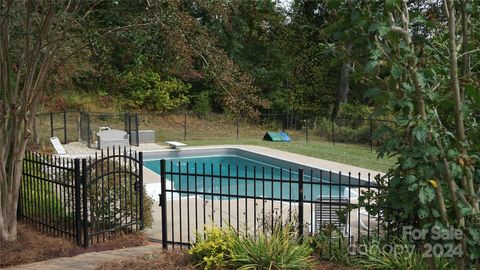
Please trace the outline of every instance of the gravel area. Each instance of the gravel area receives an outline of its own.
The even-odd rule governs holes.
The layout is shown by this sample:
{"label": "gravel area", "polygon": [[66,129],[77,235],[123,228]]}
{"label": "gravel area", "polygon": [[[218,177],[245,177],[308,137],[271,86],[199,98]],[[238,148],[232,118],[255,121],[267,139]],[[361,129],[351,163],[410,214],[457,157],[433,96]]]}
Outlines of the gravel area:
{"label": "gravel area", "polygon": [[[95,156],[95,153],[100,154],[100,151],[94,148],[87,147],[84,143],[76,142],[72,142],[64,145],[63,146],[67,154],[61,156],[61,157],[72,158],[79,158],[91,156]],[[169,147],[165,145],[160,145],[156,143],[149,143],[145,144],[140,144],[140,146],[132,146],[128,149],[139,151],[154,150],[166,149]]]}

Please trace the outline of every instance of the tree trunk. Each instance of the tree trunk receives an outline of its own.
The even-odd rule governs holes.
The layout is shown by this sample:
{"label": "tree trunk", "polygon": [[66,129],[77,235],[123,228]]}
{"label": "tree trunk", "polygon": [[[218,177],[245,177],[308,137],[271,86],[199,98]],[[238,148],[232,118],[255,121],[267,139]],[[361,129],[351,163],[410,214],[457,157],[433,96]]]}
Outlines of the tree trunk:
{"label": "tree trunk", "polygon": [[[462,109],[462,102],[458,74],[458,67],[457,62],[458,60],[456,48],[456,13],[453,1],[451,0],[446,0],[446,5],[445,7],[448,19],[449,44],[450,56],[450,80],[454,104],[454,108],[456,129],[456,135],[457,139],[460,143],[460,152],[464,155],[465,150],[461,143],[466,143],[466,139]],[[457,191],[450,187],[452,195],[452,202],[459,225],[461,229],[465,229],[461,224],[463,219],[458,206],[456,196]],[[457,270],[465,269],[467,257],[464,255],[456,260]],[[465,237],[464,235],[460,241],[465,255],[466,249],[467,247]],[[444,167],[448,167],[447,163]]]}
{"label": "tree trunk", "polygon": [[31,117],[25,116],[24,116],[15,109],[5,115],[1,115],[1,118],[5,119],[1,126],[0,135],[2,139],[0,150],[1,155],[0,159],[0,234],[1,240],[16,240],[17,212],[20,185],[22,174],[22,169],[24,154],[29,135],[32,122]]}
{"label": "tree trunk", "polygon": [[[461,0],[461,19],[462,25],[461,29],[462,33],[462,44],[461,49],[462,55],[461,60],[462,64],[461,69],[461,76],[464,81],[468,75],[469,77],[470,71],[470,54],[466,52],[468,51],[469,39],[469,24],[468,22],[470,17],[467,12],[466,7],[468,0]],[[460,88],[460,94],[463,101],[465,93],[465,85],[461,83]]]}
{"label": "tree trunk", "polygon": [[[340,75],[339,84],[337,89],[335,103],[332,112],[332,118],[333,118],[337,117],[341,103],[345,103],[348,102],[348,98],[350,91],[350,86],[349,82],[350,78],[350,68],[351,64],[352,64],[350,60],[347,60],[347,61],[343,63],[341,68]],[[349,56],[352,48],[352,43],[350,40],[346,46],[348,56]]]}

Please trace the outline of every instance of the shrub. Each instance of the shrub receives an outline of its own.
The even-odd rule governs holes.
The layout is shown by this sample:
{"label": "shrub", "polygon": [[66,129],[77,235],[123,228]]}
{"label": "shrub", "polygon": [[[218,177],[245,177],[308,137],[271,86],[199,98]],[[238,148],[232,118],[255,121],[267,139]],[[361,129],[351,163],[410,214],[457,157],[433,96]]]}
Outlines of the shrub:
{"label": "shrub", "polygon": [[232,264],[237,269],[313,269],[313,262],[310,256],[313,251],[307,243],[299,243],[296,233],[292,226],[288,225],[284,228],[280,226],[276,227],[271,235],[260,234],[256,240],[252,235],[234,237]]}
{"label": "shrub", "polygon": [[[94,206],[91,210],[94,217],[91,225],[97,228],[113,229],[118,227],[121,224],[125,224],[138,219],[139,209],[139,202],[135,199],[139,197],[134,184],[135,179],[132,177],[132,182],[128,181],[118,181],[124,178],[129,179],[130,175],[125,172],[129,170],[126,165],[111,161],[98,162],[92,170],[96,175],[107,174],[108,168],[112,169],[115,168],[115,173],[106,175],[94,182],[90,183],[88,197],[90,204]],[[153,200],[147,194],[143,188],[144,224],[145,228],[151,227],[153,222],[152,210]]]}
{"label": "shrub", "polygon": [[317,125],[319,135],[326,137],[331,140],[333,140],[333,136],[335,136],[335,141],[349,143],[366,143],[370,141],[370,125],[369,120],[363,120],[369,118],[372,112],[372,108],[364,105],[350,104],[342,104],[340,107],[339,113],[334,122],[335,135],[333,134],[331,120],[324,118],[322,118],[316,121],[316,127]]}
{"label": "shrub", "polygon": [[132,109],[142,109],[154,111],[160,111],[164,112],[176,109],[188,103],[190,98],[186,97],[191,85],[187,84],[176,78],[168,77],[165,79],[161,78],[160,74],[150,70],[144,71],[131,71],[120,77],[124,84],[122,91],[127,99],[126,106]]}
{"label": "shrub", "polygon": [[204,239],[201,235],[197,235],[197,241],[189,251],[199,266],[209,269],[223,269],[227,268],[242,269],[308,269],[313,269],[313,260],[311,256],[313,250],[307,242],[302,243],[298,242],[297,233],[291,224],[284,227],[277,225],[271,234],[261,234],[256,238],[251,235],[240,235],[232,229],[224,229],[216,227],[209,228],[205,230]]}
{"label": "shrub", "polygon": [[[357,250],[362,252],[356,255],[349,254],[349,251],[355,251],[355,249],[349,249],[348,242],[341,234],[335,233],[334,238],[330,230],[324,230],[308,240],[315,251],[321,258],[335,261],[348,266],[358,267],[362,269],[377,270],[421,270],[428,269],[427,262],[420,252],[414,248],[414,245],[405,239],[394,238],[387,242],[385,238],[372,236],[367,239],[360,239],[361,246],[357,246]],[[435,257],[436,270],[454,270],[453,262],[445,258]]]}
{"label": "shrub", "polygon": [[[20,202],[21,206],[21,210],[24,214],[28,214],[31,218],[46,220],[51,217],[55,217],[56,222],[64,222],[69,223],[72,216],[67,213],[64,206],[64,202],[58,197],[58,193],[55,192],[52,184],[42,179],[33,178],[23,182],[23,186],[21,190],[21,195],[22,199]],[[48,212],[48,214],[43,211]]]}
{"label": "shrub", "polygon": [[348,252],[348,241],[343,235],[341,231],[335,226],[331,224],[328,224],[318,233],[311,237],[307,238],[307,241],[310,245],[316,254],[319,258],[337,261],[343,263],[341,264],[350,265],[351,263],[351,257]]}
{"label": "shrub", "polygon": [[[41,165],[33,163],[25,163],[23,170],[27,172],[33,176],[23,176],[21,191],[21,198],[19,199],[20,207],[20,211],[28,217],[47,222],[54,219],[57,224],[53,224],[56,226],[65,225],[60,223],[70,224],[74,214],[66,210],[67,201],[62,200],[61,193],[58,192],[58,188],[55,190],[56,185],[43,179],[49,179],[49,175],[42,171]],[[67,198],[73,197],[71,194],[70,189],[67,189],[63,195]],[[28,152],[26,156],[30,155]]]}
{"label": "shrub", "polygon": [[[423,257],[421,253],[414,249],[412,249],[413,245],[404,239],[396,239],[388,244],[397,247],[395,250],[386,252],[382,247],[377,240],[370,243],[361,255],[355,258],[354,265],[367,269],[376,270],[402,270],[406,269],[411,270],[420,270],[429,269],[427,263],[426,258]],[[455,269],[453,263],[446,258],[438,257],[434,257],[437,270],[446,270]]]}
{"label": "shrub", "polygon": [[210,98],[210,92],[208,91],[203,91],[196,95],[196,100],[193,107],[193,111],[197,113],[207,113],[211,112],[212,108],[212,104]]}
{"label": "shrub", "polygon": [[226,230],[216,227],[212,227],[210,228],[206,228],[204,234],[205,239],[201,235],[197,234],[197,242],[192,247],[189,252],[197,263],[197,266],[201,266],[207,269],[219,269],[227,267],[230,259],[232,258],[233,243],[236,236],[232,230]]}

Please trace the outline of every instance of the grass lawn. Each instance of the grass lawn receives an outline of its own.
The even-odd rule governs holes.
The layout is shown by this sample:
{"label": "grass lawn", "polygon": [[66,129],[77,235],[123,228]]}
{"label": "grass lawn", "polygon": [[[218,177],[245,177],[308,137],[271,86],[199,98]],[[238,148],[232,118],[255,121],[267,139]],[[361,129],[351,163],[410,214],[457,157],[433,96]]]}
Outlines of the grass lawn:
{"label": "grass lawn", "polygon": [[231,144],[257,145],[308,156],[337,162],[383,172],[386,172],[394,163],[394,159],[377,159],[377,154],[374,152],[372,153],[369,146],[361,145],[336,143],[335,147],[331,142],[319,141],[311,141],[307,142],[303,141],[294,141],[287,143],[271,142],[253,139],[242,139],[238,140],[232,139],[216,139],[214,140],[203,140],[185,141],[190,146],[212,145]]}

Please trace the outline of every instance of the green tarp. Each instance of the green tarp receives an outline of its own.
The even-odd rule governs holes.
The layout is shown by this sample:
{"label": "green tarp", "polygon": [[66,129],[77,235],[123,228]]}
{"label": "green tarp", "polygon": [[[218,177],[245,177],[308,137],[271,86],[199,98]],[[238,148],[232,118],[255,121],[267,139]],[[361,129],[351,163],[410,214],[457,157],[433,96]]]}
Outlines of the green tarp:
{"label": "green tarp", "polygon": [[263,139],[269,141],[279,142],[284,141],[283,137],[279,134],[275,132],[268,132],[264,135]]}

